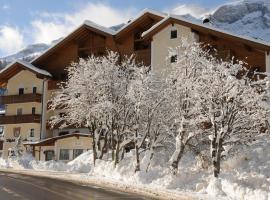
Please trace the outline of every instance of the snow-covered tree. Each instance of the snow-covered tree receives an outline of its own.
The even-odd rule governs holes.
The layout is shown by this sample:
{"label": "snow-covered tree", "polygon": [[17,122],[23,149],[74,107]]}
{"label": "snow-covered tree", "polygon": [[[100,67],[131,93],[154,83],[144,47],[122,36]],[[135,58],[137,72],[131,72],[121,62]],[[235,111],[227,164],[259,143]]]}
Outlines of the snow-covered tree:
{"label": "snow-covered tree", "polygon": [[177,60],[168,67],[166,74],[168,74],[167,79],[168,84],[170,85],[167,90],[167,95],[169,99],[168,103],[170,104],[171,116],[173,120],[173,125],[172,129],[175,140],[175,150],[171,159],[171,167],[174,174],[178,172],[178,166],[181,159],[187,146],[193,145],[194,148],[197,144],[199,139],[202,140],[202,131],[200,127],[201,121],[201,109],[199,109],[201,99],[200,95],[202,91],[197,90],[200,84],[202,72],[204,71],[209,63],[207,51],[203,51],[197,43],[191,44],[183,40],[180,46],[174,49],[170,49],[170,56],[176,56]]}
{"label": "snow-covered tree", "polygon": [[[127,100],[127,91],[132,80],[136,78],[136,73],[145,67],[136,64],[133,57],[125,58],[120,62],[118,54],[113,52],[108,52],[107,56],[99,57],[92,56],[87,59],[80,59],[79,62],[73,64],[67,69],[68,73],[68,80],[62,84],[60,90],[55,93],[55,96],[52,100],[51,110],[62,109],[65,113],[65,115],[57,116],[52,117],[51,125],[57,125],[61,124],[61,127],[66,127],[70,125],[74,125],[87,127],[92,134],[93,142],[92,144],[93,148],[94,163],[98,157],[102,158],[104,152],[110,149],[112,153],[112,159],[115,160],[116,165],[119,161],[120,148],[127,132],[128,127],[127,123],[129,122],[128,118],[130,113],[130,108],[129,103]],[[104,142],[100,142],[101,137]],[[100,144],[104,144],[101,148]]]}
{"label": "snow-covered tree", "polygon": [[21,134],[20,136],[16,138],[15,145],[13,149],[14,153],[15,156],[18,157],[22,156],[23,154],[23,147],[22,143]]}
{"label": "snow-covered tree", "polygon": [[169,111],[166,106],[167,106],[167,97],[165,96],[166,86],[165,81],[154,74],[150,73],[142,73],[140,77],[135,81],[134,81],[129,90],[129,100],[131,101],[132,111],[133,112],[131,120],[132,124],[131,130],[133,133],[133,141],[135,149],[135,160],[136,162],[135,171],[140,171],[140,154],[146,151],[150,151],[149,166],[152,158],[153,158],[155,150],[164,146],[164,142],[167,138],[168,134],[168,123],[169,117],[168,115]]}
{"label": "snow-covered tree", "polygon": [[269,101],[268,96],[269,78],[261,74],[255,74],[256,77],[250,77],[250,74],[242,62],[222,62],[217,60],[213,60],[206,66],[207,68],[203,72],[200,87],[200,109],[202,109],[205,123],[212,125],[206,130],[209,134],[211,149],[211,157],[214,170],[214,177],[218,177],[220,170],[220,164],[222,155],[226,155],[231,148],[238,144],[249,142],[255,139],[257,135],[261,133],[266,127],[267,116],[269,111]]}

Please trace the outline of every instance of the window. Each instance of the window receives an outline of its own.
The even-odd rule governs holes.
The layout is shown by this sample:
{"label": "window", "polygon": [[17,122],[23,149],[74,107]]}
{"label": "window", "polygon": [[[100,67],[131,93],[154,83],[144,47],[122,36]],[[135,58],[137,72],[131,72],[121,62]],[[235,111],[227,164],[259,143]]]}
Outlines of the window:
{"label": "window", "polygon": [[19,88],[19,95],[23,95],[24,93],[24,88]]}
{"label": "window", "polygon": [[170,61],[171,63],[175,63],[177,60],[177,55],[173,55],[175,56],[171,56]]}
{"label": "window", "polygon": [[34,137],[34,129],[32,127],[30,130],[30,137]]}
{"label": "window", "polygon": [[171,39],[173,39],[177,38],[177,30],[171,30]]}
{"label": "window", "polygon": [[37,90],[37,87],[33,87],[33,94],[36,94]]}
{"label": "window", "polygon": [[19,137],[20,136],[20,132],[21,128],[19,127],[17,127],[13,129],[14,138],[15,137]]}
{"label": "window", "polygon": [[54,151],[53,150],[49,150],[44,152],[45,154],[45,161],[48,161],[53,160],[54,156]]}
{"label": "window", "polygon": [[[3,141],[0,141],[0,150],[3,150]],[[1,156],[0,155],[0,157],[1,157]]]}
{"label": "window", "polygon": [[22,108],[18,108],[17,111],[17,115],[22,115]]}
{"label": "window", "polygon": [[36,111],[36,108],[34,107],[32,107],[32,115],[35,115]]}
{"label": "window", "polygon": [[69,149],[60,149],[59,161],[60,160],[69,160]]}
{"label": "window", "polygon": [[4,133],[4,126],[0,126],[0,135],[1,137]]}
{"label": "window", "polygon": [[74,159],[83,153],[83,149],[74,149],[73,152],[73,159]]}

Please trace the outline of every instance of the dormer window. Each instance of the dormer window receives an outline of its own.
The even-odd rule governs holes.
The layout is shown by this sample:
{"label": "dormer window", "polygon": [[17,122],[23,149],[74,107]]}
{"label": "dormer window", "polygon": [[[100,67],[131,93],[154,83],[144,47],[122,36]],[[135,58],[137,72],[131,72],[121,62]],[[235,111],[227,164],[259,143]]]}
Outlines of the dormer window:
{"label": "dormer window", "polygon": [[171,39],[173,39],[177,38],[177,30],[171,30]]}

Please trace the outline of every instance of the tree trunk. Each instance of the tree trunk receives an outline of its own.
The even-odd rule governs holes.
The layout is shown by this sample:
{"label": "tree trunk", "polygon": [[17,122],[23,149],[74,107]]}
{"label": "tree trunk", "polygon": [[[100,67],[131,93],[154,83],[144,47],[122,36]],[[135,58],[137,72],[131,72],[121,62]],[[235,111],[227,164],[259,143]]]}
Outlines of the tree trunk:
{"label": "tree trunk", "polygon": [[214,141],[213,139],[212,144],[212,162],[214,170],[214,177],[217,178],[218,178],[218,177],[220,173],[221,154],[222,152],[222,144],[223,142],[221,138],[219,141]]}
{"label": "tree trunk", "polygon": [[172,171],[174,175],[176,175],[178,171],[178,166],[181,159],[183,155],[185,149],[185,145],[181,140],[180,148],[178,148],[174,153],[174,157],[172,158],[174,158],[171,165]]}
{"label": "tree trunk", "polygon": [[96,142],[95,139],[96,141],[95,134],[95,133],[93,133],[92,142],[93,156],[93,163],[95,167],[97,156],[96,146]]}
{"label": "tree trunk", "polygon": [[135,142],[134,140],[135,147],[136,161],[135,172],[140,171],[140,162],[139,153],[138,138],[138,134],[136,129],[135,134]]}
{"label": "tree trunk", "polygon": [[154,153],[153,148],[151,151],[150,159],[149,157],[149,162],[147,166],[146,171],[147,173],[149,170],[150,165],[151,163],[152,158],[153,160]]}
{"label": "tree trunk", "polygon": [[107,151],[108,139],[108,133],[107,131],[104,137],[104,143],[102,147],[101,152],[99,159],[102,159],[104,155]]}
{"label": "tree trunk", "polygon": [[124,158],[125,153],[126,149],[125,151],[125,145],[122,149],[121,158],[122,161]]}
{"label": "tree trunk", "polygon": [[115,154],[115,160],[114,164],[115,168],[116,166],[119,162],[119,158],[120,148],[120,141],[121,143],[120,138],[121,137],[117,136],[117,140]]}

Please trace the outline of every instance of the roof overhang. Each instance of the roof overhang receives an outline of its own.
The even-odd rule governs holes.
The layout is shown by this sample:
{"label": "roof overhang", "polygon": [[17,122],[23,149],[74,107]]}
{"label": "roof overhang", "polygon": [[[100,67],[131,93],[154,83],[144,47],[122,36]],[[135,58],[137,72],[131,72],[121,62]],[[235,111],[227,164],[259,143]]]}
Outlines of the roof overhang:
{"label": "roof overhang", "polygon": [[23,70],[27,70],[30,71],[35,74],[40,78],[46,78],[51,77],[51,74],[48,72],[44,70],[40,69],[29,63],[24,61],[18,60],[13,62],[0,71],[0,87],[6,87],[8,80],[18,73]]}

